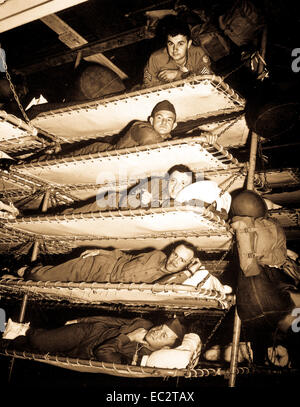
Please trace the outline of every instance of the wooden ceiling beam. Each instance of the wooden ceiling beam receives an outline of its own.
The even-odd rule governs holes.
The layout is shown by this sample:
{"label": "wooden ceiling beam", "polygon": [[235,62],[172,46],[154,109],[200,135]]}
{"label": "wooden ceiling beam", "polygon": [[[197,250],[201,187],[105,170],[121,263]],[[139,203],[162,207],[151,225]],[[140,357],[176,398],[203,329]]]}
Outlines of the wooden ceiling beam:
{"label": "wooden ceiling beam", "polygon": [[88,0],[25,0],[9,0],[11,1],[2,0],[0,3],[0,32],[4,32],[19,26],[41,18],[45,16],[74,6],[87,1]]}
{"label": "wooden ceiling beam", "polygon": [[13,72],[24,74],[30,74],[69,63],[74,63],[79,52],[81,52],[83,58],[89,57],[100,53],[132,44],[143,40],[149,38],[149,34],[147,34],[145,26],[136,28],[106,39],[88,43],[73,49],[68,50],[63,53],[45,57],[41,60],[29,65],[20,66],[15,68]]}
{"label": "wooden ceiling beam", "polygon": [[[64,21],[54,13],[45,17],[41,18],[41,21],[58,34],[59,40],[72,49],[80,47],[84,45],[88,44],[88,41],[78,33]],[[107,67],[113,71],[122,79],[126,79],[129,77],[127,75],[107,58],[101,53],[97,53],[89,56],[84,57],[85,60],[98,63]]]}

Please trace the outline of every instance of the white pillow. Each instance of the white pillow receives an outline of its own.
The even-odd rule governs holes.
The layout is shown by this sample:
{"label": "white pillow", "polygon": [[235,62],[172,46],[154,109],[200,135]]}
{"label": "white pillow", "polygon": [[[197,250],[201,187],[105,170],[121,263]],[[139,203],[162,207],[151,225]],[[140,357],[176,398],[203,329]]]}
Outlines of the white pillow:
{"label": "white pillow", "polygon": [[198,356],[200,352],[202,343],[200,338],[198,334],[192,333],[188,333],[190,334],[185,334],[181,345],[176,348],[172,349],[162,349],[155,351],[148,356],[144,356],[141,363],[144,366],[151,367],[166,368],[175,369],[186,368],[192,360],[194,365],[192,367],[196,365],[198,361]]}
{"label": "white pillow", "polygon": [[203,201],[210,204],[216,200],[217,205],[216,209],[220,212],[222,208],[228,213],[230,209],[231,201],[231,196],[227,191],[220,197],[221,190],[216,182],[212,181],[199,181],[189,185],[181,190],[177,196],[176,201],[181,203],[196,199]]}
{"label": "white pillow", "polygon": [[[207,279],[203,285],[202,284],[201,288],[218,291],[219,292],[223,294],[228,294],[232,292],[232,288],[228,285],[224,285],[220,282],[218,278],[217,278],[211,274]],[[194,273],[193,275],[186,280],[181,283],[184,285],[190,285],[196,287],[201,283],[201,282],[209,273],[208,271],[202,268]]]}

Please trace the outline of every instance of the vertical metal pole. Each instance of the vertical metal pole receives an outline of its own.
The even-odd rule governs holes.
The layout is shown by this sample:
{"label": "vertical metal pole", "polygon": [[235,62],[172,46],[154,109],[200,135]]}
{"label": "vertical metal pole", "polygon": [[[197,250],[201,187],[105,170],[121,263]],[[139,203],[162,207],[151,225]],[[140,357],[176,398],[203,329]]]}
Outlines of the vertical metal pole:
{"label": "vertical metal pole", "polygon": [[43,201],[42,208],[41,210],[43,213],[47,211],[50,197],[50,189],[47,189],[44,196]]}
{"label": "vertical metal pole", "polygon": [[[23,297],[21,308],[19,316],[19,321],[21,324],[24,320],[27,304],[28,299],[28,295],[26,292]],[[31,258],[31,261],[35,261],[37,257],[38,252],[39,242],[37,241],[34,242],[33,250]],[[13,368],[14,366],[15,358],[13,357],[10,364],[9,371],[8,382],[10,383],[12,375]]]}
{"label": "vertical metal pole", "polygon": [[247,189],[249,190],[253,190],[254,188],[254,179],[256,163],[257,147],[258,139],[258,135],[254,132],[253,131],[251,138],[250,154],[249,161],[249,167],[247,179]]}
{"label": "vertical metal pole", "polygon": [[[236,371],[238,360],[239,345],[241,326],[241,321],[239,317],[236,309],[235,308],[234,326],[233,330],[232,349],[230,365],[229,380],[229,387],[234,387],[236,379]],[[249,161],[249,166],[247,180],[247,190],[254,190],[254,179],[256,163],[258,136],[257,134],[253,132],[251,138],[251,143]]]}
{"label": "vertical metal pole", "polygon": [[235,386],[236,378],[236,372],[238,361],[239,344],[241,327],[241,321],[238,315],[237,310],[235,307],[234,325],[233,330],[232,346],[231,353],[230,367],[229,376],[229,387],[233,387]]}
{"label": "vertical metal pole", "polygon": [[[267,39],[267,27],[264,27],[262,35],[261,46],[261,48],[260,53],[263,60],[265,60],[266,53]],[[259,75],[263,72],[264,66],[264,65],[263,61],[260,60],[257,71],[258,75]]]}

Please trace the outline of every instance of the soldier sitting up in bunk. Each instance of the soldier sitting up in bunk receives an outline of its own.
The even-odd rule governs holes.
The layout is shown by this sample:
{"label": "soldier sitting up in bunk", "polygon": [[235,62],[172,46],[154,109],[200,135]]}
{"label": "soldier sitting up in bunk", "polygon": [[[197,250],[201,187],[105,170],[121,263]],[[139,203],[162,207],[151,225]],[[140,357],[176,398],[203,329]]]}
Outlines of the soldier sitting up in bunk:
{"label": "soldier sitting up in bunk", "polygon": [[[210,59],[201,47],[192,45],[191,33],[188,24],[176,17],[170,17],[168,26],[166,28],[165,32],[166,46],[154,52],[149,59],[144,70],[144,74],[143,83],[144,87],[151,87],[185,78],[191,75],[195,75],[212,74]],[[172,24],[170,19],[173,19]]]}
{"label": "soldier sitting up in bunk", "polygon": [[30,327],[28,323],[24,324],[8,321],[1,343],[2,348],[18,350],[27,350],[39,353],[50,353],[55,354],[59,353],[70,357],[101,361],[109,363],[140,364],[142,357],[160,349],[173,347],[181,343],[186,330],[182,323],[176,318],[165,320],[159,325],[154,325],[152,321],[141,318],[134,318],[130,319],[107,316],[92,316],[71,321],[67,321],[64,326],[53,329],[38,329]]}
{"label": "soldier sitting up in bunk", "polygon": [[[144,253],[132,254],[126,253],[118,249],[110,250],[98,249],[85,251],[81,256],[56,265],[37,266],[32,268],[28,266],[20,268],[17,272],[18,277],[24,278],[25,280],[42,281],[58,281],[114,283],[120,282],[127,283],[151,283],[156,282],[162,278],[168,276],[178,273],[183,270],[188,270],[190,275],[195,273],[201,266],[201,262],[197,256],[195,247],[192,244],[185,242],[178,242],[168,256],[162,250],[154,250]],[[1,278],[13,278],[13,275],[6,275]]]}

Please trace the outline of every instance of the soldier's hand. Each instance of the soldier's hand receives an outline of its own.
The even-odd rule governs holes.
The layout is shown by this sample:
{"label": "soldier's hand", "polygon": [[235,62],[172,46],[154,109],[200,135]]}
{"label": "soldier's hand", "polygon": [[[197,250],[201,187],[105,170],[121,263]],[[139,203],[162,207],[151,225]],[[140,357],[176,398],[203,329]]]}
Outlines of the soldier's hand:
{"label": "soldier's hand", "polygon": [[89,250],[82,252],[84,253],[81,253],[80,257],[83,258],[92,257],[90,256],[95,256],[99,255],[99,250],[95,249],[91,249],[93,250]]}
{"label": "soldier's hand", "polygon": [[200,269],[201,265],[202,265],[200,260],[198,259],[200,258],[194,258],[194,260],[192,261],[188,267],[188,270],[193,274]]}
{"label": "soldier's hand", "polygon": [[141,204],[146,205],[147,205],[151,202],[152,198],[152,194],[146,190],[142,190],[140,194],[140,196]]}
{"label": "soldier's hand", "polygon": [[130,341],[138,342],[139,343],[145,344],[147,343],[144,339],[148,331],[146,329],[142,328],[137,328],[137,329],[127,334],[128,338],[129,336]]}
{"label": "soldier's hand", "polygon": [[168,82],[175,80],[178,74],[178,70],[170,69],[166,69],[161,71],[160,71],[158,75],[157,74],[158,79],[163,81]]}
{"label": "soldier's hand", "polygon": [[66,321],[65,324],[66,325],[68,325],[78,323],[78,320],[68,320],[70,321]]}
{"label": "soldier's hand", "polygon": [[218,135],[212,134],[211,133],[207,133],[206,136],[206,141],[208,144],[212,144],[211,145],[216,143],[218,139]]}

